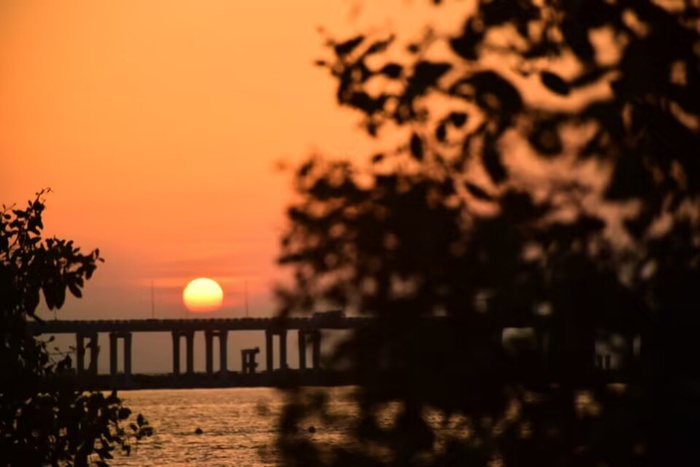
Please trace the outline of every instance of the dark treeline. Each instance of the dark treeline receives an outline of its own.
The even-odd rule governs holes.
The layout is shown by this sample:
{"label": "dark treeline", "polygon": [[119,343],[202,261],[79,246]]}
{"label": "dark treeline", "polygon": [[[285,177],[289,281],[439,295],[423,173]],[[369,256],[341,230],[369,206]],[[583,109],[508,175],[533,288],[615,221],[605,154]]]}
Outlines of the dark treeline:
{"label": "dark treeline", "polygon": [[[402,135],[404,143],[363,160],[310,159],[297,169],[294,181],[299,200],[289,208],[280,262],[293,270],[293,285],[279,289],[282,315],[293,315],[331,304],[376,318],[376,325],[341,341],[326,366],[350,369],[362,383],[352,397],[357,416],[335,414],[323,391],[289,389],[278,442],[288,465],[378,465],[573,466],[692,465],[700,462],[694,443],[700,433],[696,354],[700,245],[698,226],[700,81],[700,11],[693,2],[480,0],[475,11],[465,12],[460,31],[444,31],[434,23],[406,38],[387,31],[328,41],[330,57],[318,62],[336,79],[338,103],[358,110],[364,127],[371,136]],[[308,433],[304,427],[344,423],[348,435],[331,441]],[[525,332],[503,342],[501,328],[530,328]],[[437,315],[450,318],[428,327],[422,317]],[[625,385],[610,384],[612,374],[624,379]],[[449,2],[435,2],[434,8],[456,8]]]}

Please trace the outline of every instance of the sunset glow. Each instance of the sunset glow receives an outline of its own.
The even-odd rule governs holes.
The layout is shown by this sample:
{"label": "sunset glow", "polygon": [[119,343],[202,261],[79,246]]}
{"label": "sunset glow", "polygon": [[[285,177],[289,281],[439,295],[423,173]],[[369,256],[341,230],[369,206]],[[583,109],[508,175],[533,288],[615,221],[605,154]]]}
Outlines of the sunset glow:
{"label": "sunset glow", "polygon": [[183,302],[189,311],[197,313],[205,313],[215,311],[221,307],[223,300],[223,291],[220,285],[214,280],[207,278],[197,278],[188,283],[183,292]]}
{"label": "sunset glow", "polygon": [[[105,258],[81,300],[69,300],[62,314],[63,319],[136,318],[151,315],[151,282],[155,284],[156,315],[163,318],[181,317],[183,277],[193,278],[206,271],[223,281],[241,278],[249,283],[250,313],[269,317],[274,311],[270,285],[278,276],[275,262],[285,209],[291,196],[290,174],[275,170],[281,160],[291,165],[315,151],[330,155],[364,154],[370,151],[358,136],[356,114],[338,110],[332,77],[312,63],[326,53],[319,26],[334,30],[347,28],[349,6],[340,1],[311,0],[246,3],[220,1],[196,3],[177,0],[170,2],[102,2],[87,6],[81,2],[12,2],[0,6],[1,39],[0,44],[0,167],[0,202],[25,204],[40,189],[50,187],[45,220],[48,235],[68,236],[85,249],[100,248]],[[197,221],[183,223],[183,213],[190,213]]]}

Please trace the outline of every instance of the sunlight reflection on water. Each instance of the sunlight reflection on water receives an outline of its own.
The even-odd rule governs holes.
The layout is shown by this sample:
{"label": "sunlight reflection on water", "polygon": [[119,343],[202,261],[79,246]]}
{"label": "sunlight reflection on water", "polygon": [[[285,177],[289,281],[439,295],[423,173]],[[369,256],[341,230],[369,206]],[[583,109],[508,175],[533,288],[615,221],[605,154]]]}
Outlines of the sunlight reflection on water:
{"label": "sunlight reflection on water", "polygon": [[[269,466],[279,464],[274,447],[277,417],[282,409],[283,397],[279,391],[267,388],[234,388],[227,389],[160,390],[124,391],[119,393],[133,413],[142,413],[155,429],[154,436],[141,441],[134,447],[131,456],[117,456],[109,465],[118,466],[183,466],[187,465],[210,466]],[[331,390],[338,393],[340,402],[350,390],[345,388]],[[321,429],[313,436],[325,436]],[[197,428],[202,429],[202,434],[194,433]]]}

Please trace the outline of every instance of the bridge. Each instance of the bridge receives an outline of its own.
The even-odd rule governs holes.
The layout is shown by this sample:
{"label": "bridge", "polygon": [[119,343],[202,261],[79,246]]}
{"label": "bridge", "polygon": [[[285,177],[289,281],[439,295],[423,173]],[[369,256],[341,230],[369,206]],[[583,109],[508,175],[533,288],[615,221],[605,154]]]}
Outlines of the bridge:
{"label": "bridge", "polygon": [[[76,371],[78,375],[97,376],[98,346],[99,334],[109,334],[109,346],[110,375],[115,379],[118,375],[118,341],[123,340],[123,378],[127,380],[132,376],[132,334],[138,332],[169,332],[172,336],[172,373],[176,376],[180,375],[181,340],[185,340],[186,375],[194,375],[194,337],[196,332],[204,332],[205,341],[206,375],[214,375],[214,340],[218,338],[219,350],[219,376],[224,380],[228,379],[228,333],[235,331],[261,331],[265,333],[266,358],[266,372],[270,373],[274,371],[275,336],[278,336],[279,369],[287,370],[287,331],[297,331],[300,370],[316,370],[320,368],[321,330],[345,330],[356,329],[367,325],[370,319],[359,317],[345,317],[341,311],[319,312],[308,318],[243,318],[221,319],[142,319],[120,320],[61,320],[33,321],[29,323],[30,332],[34,335],[76,334]],[[255,374],[257,366],[256,356],[260,349],[241,349],[243,374]],[[307,367],[307,346],[312,347],[310,368]],[[86,366],[86,356],[90,357]]]}
{"label": "bridge", "polygon": [[[320,376],[321,338],[323,330],[355,330],[370,326],[374,318],[345,316],[341,310],[314,313],[311,317],[267,318],[86,320],[58,320],[29,323],[30,331],[35,335],[75,334],[76,338],[76,375],[83,380],[104,381],[109,380],[110,384],[120,383],[124,387],[140,387],[132,379],[132,337],[134,333],[163,332],[170,333],[172,337],[172,374],[166,375],[171,381],[190,381],[191,387],[201,384],[217,384],[224,386],[235,384],[261,385],[260,381],[270,381],[273,374],[288,373],[287,356],[287,344],[288,332],[293,331],[297,334],[299,368],[296,373],[308,376]],[[505,330],[509,328],[528,328],[533,330],[537,348],[545,353],[546,327],[547,317],[524,316],[508,323],[498,322],[486,315],[473,315],[470,319],[482,332],[493,333],[493,338],[502,344],[505,338]],[[259,331],[265,334],[265,372],[258,374],[256,358],[260,349],[241,349],[241,371],[230,373],[227,360],[229,333],[237,331]],[[98,375],[97,366],[99,349],[98,340],[100,334],[107,334],[109,339],[109,376]],[[205,354],[205,375],[194,373],[194,337],[197,332],[204,332]],[[607,370],[619,365],[611,363],[611,354],[600,354],[591,349],[595,354],[596,366]],[[118,372],[118,341],[123,340],[123,373]],[[219,368],[215,372],[214,363],[214,340],[218,338]],[[625,339],[629,348],[625,353],[629,356],[635,353],[632,348],[635,335],[628,335]],[[181,371],[181,344],[183,337],[185,341],[185,372]],[[445,317],[425,318],[427,324],[450,319]],[[275,352],[279,355],[279,368],[274,368]],[[311,362],[307,362],[307,347],[311,347]],[[146,375],[134,375],[143,379]]]}

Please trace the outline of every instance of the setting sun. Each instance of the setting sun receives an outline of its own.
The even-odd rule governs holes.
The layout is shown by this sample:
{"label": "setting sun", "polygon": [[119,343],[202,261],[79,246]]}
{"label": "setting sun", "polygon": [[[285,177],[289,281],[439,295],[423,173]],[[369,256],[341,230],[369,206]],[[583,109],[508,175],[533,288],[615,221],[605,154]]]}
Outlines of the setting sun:
{"label": "setting sun", "polygon": [[197,278],[188,283],[183,292],[183,301],[188,310],[192,312],[209,312],[214,311],[220,308],[223,300],[223,291],[220,285],[214,280],[207,278]]}

